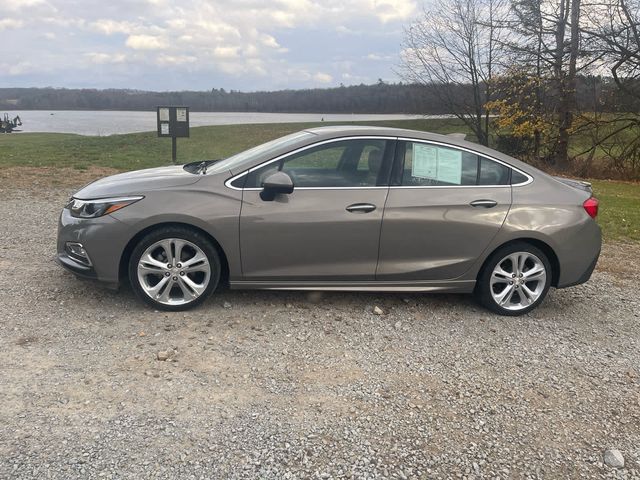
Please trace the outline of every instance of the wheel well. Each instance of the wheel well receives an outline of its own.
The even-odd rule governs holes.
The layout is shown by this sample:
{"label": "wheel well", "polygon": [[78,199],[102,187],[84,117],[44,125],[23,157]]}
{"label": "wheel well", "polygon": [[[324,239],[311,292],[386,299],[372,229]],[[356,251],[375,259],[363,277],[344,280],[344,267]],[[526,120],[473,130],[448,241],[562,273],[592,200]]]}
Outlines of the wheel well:
{"label": "wheel well", "polygon": [[547,257],[551,265],[552,274],[551,285],[557,288],[560,272],[560,266],[558,258],[553,249],[546,243],[540,240],[531,238],[519,238],[507,242],[496,247],[486,259],[478,273],[478,278],[482,274],[491,256],[497,250],[511,244],[518,243],[527,243],[540,249]]}
{"label": "wheel well", "polygon": [[147,234],[157,229],[165,227],[179,227],[191,229],[207,237],[216,249],[220,257],[222,270],[220,280],[221,283],[226,283],[229,275],[229,268],[226,254],[216,239],[210,234],[204,230],[190,224],[178,222],[165,222],[150,226],[142,230],[129,240],[121,256],[119,267],[119,279],[122,280],[128,277],[128,266],[131,255],[138,242]]}

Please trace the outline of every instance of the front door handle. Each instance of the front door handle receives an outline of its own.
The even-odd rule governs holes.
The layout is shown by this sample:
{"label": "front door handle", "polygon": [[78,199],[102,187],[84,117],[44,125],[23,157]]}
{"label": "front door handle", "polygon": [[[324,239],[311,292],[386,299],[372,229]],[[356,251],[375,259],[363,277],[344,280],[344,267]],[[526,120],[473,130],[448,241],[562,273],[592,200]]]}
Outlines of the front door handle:
{"label": "front door handle", "polygon": [[476,200],[471,202],[470,205],[474,207],[478,207],[489,208],[495,207],[497,204],[497,202],[493,200],[483,199],[481,200]]}
{"label": "front door handle", "polygon": [[357,204],[353,204],[346,207],[346,210],[352,213],[368,213],[373,211],[377,208],[375,205],[367,203],[355,203]]}

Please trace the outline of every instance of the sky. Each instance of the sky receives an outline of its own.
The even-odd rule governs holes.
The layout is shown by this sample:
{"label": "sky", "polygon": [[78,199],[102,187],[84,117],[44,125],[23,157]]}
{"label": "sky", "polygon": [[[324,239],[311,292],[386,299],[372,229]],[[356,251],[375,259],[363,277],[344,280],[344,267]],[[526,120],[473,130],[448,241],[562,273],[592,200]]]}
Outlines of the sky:
{"label": "sky", "polygon": [[221,88],[247,91],[334,86],[399,80],[393,70],[398,66],[404,27],[414,19],[420,7],[417,0],[6,0],[0,2],[0,37],[3,47],[0,53],[0,87],[127,88],[149,90],[207,90]]}

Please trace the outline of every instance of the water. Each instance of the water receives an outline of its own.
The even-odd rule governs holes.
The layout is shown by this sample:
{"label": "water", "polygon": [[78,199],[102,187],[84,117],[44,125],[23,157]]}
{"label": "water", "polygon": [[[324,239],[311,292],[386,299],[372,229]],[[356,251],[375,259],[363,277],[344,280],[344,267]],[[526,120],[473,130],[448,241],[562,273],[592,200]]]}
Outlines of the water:
{"label": "water", "polygon": [[[44,132],[71,133],[92,136],[101,136],[139,132],[156,131],[156,111],[33,111],[25,110],[23,111],[8,112],[12,119],[16,114],[22,118],[23,126],[19,128],[24,132]],[[276,113],[226,112],[190,112],[190,127],[235,124],[316,122],[322,121],[333,122],[350,121],[348,122],[386,120],[398,120],[424,118],[446,118],[450,116],[430,116],[424,117],[417,115],[355,114],[319,114],[308,113],[298,114]]]}

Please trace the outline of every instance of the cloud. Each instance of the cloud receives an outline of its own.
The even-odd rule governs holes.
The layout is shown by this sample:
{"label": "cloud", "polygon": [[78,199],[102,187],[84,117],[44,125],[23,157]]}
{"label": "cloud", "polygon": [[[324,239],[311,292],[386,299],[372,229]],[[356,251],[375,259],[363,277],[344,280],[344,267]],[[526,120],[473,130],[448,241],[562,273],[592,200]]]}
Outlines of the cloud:
{"label": "cloud", "polygon": [[225,47],[214,47],[213,54],[216,58],[225,59],[237,58],[238,56],[239,48],[231,46]]}
{"label": "cloud", "polygon": [[102,33],[106,35],[111,35],[117,33],[127,33],[131,32],[135,28],[133,23],[126,21],[116,21],[109,19],[101,19],[91,23],[89,27],[96,31]]}
{"label": "cloud", "polygon": [[364,57],[366,60],[377,61],[385,61],[392,60],[393,56],[389,55],[385,55],[374,53],[370,53]]}
{"label": "cloud", "polygon": [[90,61],[96,64],[113,64],[126,62],[127,58],[125,54],[119,53],[112,54],[96,52],[92,52],[85,55]]}
{"label": "cloud", "polygon": [[13,2],[7,1],[3,2],[2,6],[0,10],[11,11],[18,11],[32,8],[37,6],[46,5],[49,3],[44,0],[18,0]]}
{"label": "cloud", "polygon": [[4,30],[21,28],[24,24],[25,23],[21,20],[10,18],[6,18],[4,19],[0,19],[0,31]]}
{"label": "cloud", "polygon": [[416,12],[416,6],[415,2],[408,0],[392,0],[385,2],[373,2],[375,15],[384,23],[396,20],[403,20],[408,19]]}
{"label": "cloud", "polygon": [[16,76],[23,75],[35,71],[36,67],[30,62],[26,61],[27,62],[20,62],[12,65],[6,66],[9,76]]}
{"label": "cloud", "polygon": [[128,47],[135,50],[156,50],[163,49],[167,47],[167,43],[164,39],[157,36],[147,35],[142,34],[140,35],[130,35],[127,39],[125,44]]}
{"label": "cloud", "polygon": [[314,80],[315,80],[320,83],[329,83],[333,81],[333,77],[327,73],[319,72],[313,76]]}
{"label": "cloud", "polygon": [[261,42],[264,46],[272,48],[279,48],[280,46],[274,37],[270,35],[266,34],[262,34],[260,37]]}
{"label": "cloud", "polygon": [[[2,63],[16,67],[11,71],[33,84],[65,86],[71,81],[84,85],[124,86],[134,88],[165,88],[169,81],[174,82],[170,88],[208,88],[212,86],[247,89],[288,88],[321,86],[349,78],[365,82],[388,76],[399,54],[403,26],[417,11],[417,0],[243,0],[109,0],[85,0],[78,2],[67,0],[8,0],[0,3],[0,31],[11,30],[12,48],[3,52]],[[8,68],[0,72],[0,83],[9,76]],[[175,70],[167,77],[167,66],[186,66]],[[104,68],[95,73],[99,65],[110,65]]]}
{"label": "cloud", "polygon": [[194,56],[182,55],[177,56],[161,54],[157,58],[157,63],[160,65],[181,65],[186,64],[198,62],[198,58]]}

